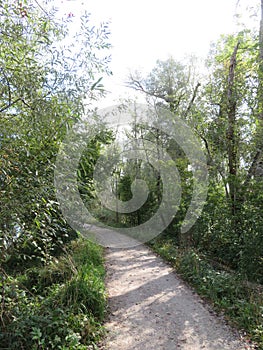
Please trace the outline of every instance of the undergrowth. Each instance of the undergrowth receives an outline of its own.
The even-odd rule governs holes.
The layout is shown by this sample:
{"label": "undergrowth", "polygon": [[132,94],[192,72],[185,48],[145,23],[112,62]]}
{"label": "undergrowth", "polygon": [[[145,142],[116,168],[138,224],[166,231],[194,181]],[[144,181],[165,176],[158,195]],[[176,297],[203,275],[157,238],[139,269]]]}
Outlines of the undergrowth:
{"label": "undergrowth", "polygon": [[263,286],[250,283],[237,273],[214,267],[210,260],[203,254],[193,249],[179,249],[173,240],[161,239],[156,239],[149,243],[152,249],[172,265],[179,274],[203,297],[213,304],[216,311],[223,311],[229,322],[245,332],[249,336],[251,340],[257,343],[259,349],[263,349]]}
{"label": "undergrowth", "polygon": [[62,255],[54,259],[46,266],[28,269],[22,274],[8,275],[3,272],[3,276],[0,286],[1,293],[0,298],[0,349],[15,350],[19,349],[28,350],[47,350],[51,349],[68,350],[84,350],[89,346],[96,350],[96,344],[104,333],[102,325],[106,304],[104,280],[105,273],[103,263],[102,248],[87,240],[79,239],[66,246]]}

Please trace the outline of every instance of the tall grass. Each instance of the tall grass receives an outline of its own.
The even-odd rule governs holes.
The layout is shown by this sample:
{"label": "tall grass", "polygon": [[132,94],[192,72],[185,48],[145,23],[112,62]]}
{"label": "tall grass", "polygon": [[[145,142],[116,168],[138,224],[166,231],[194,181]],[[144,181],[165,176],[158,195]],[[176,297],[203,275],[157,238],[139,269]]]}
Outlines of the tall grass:
{"label": "tall grass", "polygon": [[0,349],[47,350],[51,349],[72,350],[83,350],[90,346],[96,350],[96,344],[104,333],[102,325],[106,306],[106,298],[104,282],[105,272],[103,262],[103,252],[102,248],[87,240],[79,239],[72,242],[63,248],[64,253],[51,261],[47,266],[30,268],[22,274],[4,279],[2,285],[1,301],[5,306],[1,311]]}

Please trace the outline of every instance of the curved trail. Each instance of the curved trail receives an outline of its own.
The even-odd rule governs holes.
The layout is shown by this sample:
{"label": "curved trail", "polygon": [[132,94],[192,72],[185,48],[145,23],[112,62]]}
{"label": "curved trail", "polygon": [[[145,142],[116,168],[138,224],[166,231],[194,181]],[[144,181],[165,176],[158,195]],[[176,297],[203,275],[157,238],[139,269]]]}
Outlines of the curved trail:
{"label": "curved trail", "polygon": [[109,297],[109,315],[105,326],[109,333],[100,349],[115,350],[171,350],[175,349],[186,350],[231,350],[252,349],[240,337],[238,333],[227,326],[223,319],[215,315],[199,297],[195,294],[179,279],[171,268],[144,245],[126,249],[107,249],[106,257],[107,271],[107,285]]}

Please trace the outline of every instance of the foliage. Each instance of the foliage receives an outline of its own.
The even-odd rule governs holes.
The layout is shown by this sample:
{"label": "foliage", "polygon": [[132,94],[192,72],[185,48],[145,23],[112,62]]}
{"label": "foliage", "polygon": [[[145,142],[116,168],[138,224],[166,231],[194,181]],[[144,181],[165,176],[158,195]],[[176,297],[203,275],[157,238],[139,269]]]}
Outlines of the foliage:
{"label": "foliage", "polygon": [[[107,64],[110,58],[101,52],[108,48],[108,27],[105,23],[99,28],[91,27],[90,16],[84,14],[81,19],[80,29],[71,40],[69,34],[69,21],[58,23],[53,9],[48,13],[34,1],[16,4],[6,0],[0,3],[1,19],[1,42],[5,43],[1,48],[0,62],[1,70],[1,78],[0,82],[1,100],[0,112],[1,116],[0,153],[1,172],[0,201],[0,234],[1,262],[9,269],[23,268],[26,260],[37,260],[41,263],[45,263],[60,249],[64,242],[76,237],[76,233],[71,230],[60,213],[56,199],[53,183],[54,164],[60,143],[69,128],[87,112],[87,98],[97,98],[103,94],[101,85],[98,81],[99,75],[108,74]],[[94,143],[94,154],[98,152]],[[90,163],[94,156],[90,153]]]}
{"label": "foliage", "polygon": [[144,93],[147,97],[147,101],[152,103],[152,101],[167,107],[173,112],[181,116],[187,117],[192,105],[192,99],[200,85],[200,84],[196,82],[197,76],[195,68],[196,58],[192,57],[187,58],[183,63],[174,59],[173,56],[164,61],[157,60],[155,67],[152,70],[144,79],[138,71],[130,75],[128,85],[136,90]]}
{"label": "foliage", "polygon": [[[77,237],[77,233],[70,228],[59,209],[53,182],[55,162],[61,142],[70,128],[83,117],[94,113],[91,109],[90,101],[104,96],[102,78],[109,73],[108,65],[110,57],[105,53],[110,46],[108,40],[109,34],[108,23],[103,23],[97,27],[93,26],[91,16],[86,13],[80,18],[78,31],[71,37],[72,28],[70,19],[59,21],[50,1],[42,2],[27,0],[19,2],[5,0],[0,2],[0,39],[2,44],[0,50],[0,131],[0,296],[0,340],[1,348],[14,349],[83,349],[97,340],[101,332],[100,324],[104,315],[105,297],[103,280],[104,274],[102,252],[97,246],[80,240],[69,246],[65,245]],[[85,163],[91,167],[99,152],[102,142],[94,141]]]}
{"label": "foliage", "polygon": [[[180,235],[180,226],[190,202],[192,189],[191,172],[188,168],[189,161],[179,145],[174,144],[156,130],[145,131],[141,136],[142,128],[138,126],[136,135],[147,139],[151,134],[151,141],[162,146],[163,150],[168,152],[176,163],[181,179],[181,186],[183,194],[179,210],[173,222],[166,231],[176,244],[195,247],[217,260],[240,272],[245,278],[262,283],[263,279],[262,268],[262,198],[262,148],[258,142],[260,130],[260,108],[259,95],[261,87],[259,69],[259,41],[258,34],[245,29],[235,34],[222,35],[218,41],[211,46],[211,50],[206,63],[207,72],[201,79],[194,68],[193,60],[188,60],[188,66],[171,58],[166,61],[158,61],[155,67],[145,79],[138,74],[132,74],[130,78],[130,86],[144,93],[147,100],[167,108],[186,121],[203,144],[203,150],[207,156],[209,179],[208,193],[203,212],[193,228],[185,235]],[[143,209],[151,214],[155,213],[157,203],[153,196]],[[156,173],[151,179],[141,166],[141,176],[147,178],[151,189],[158,178]],[[122,193],[129,191],[121,186]],[[123,172],[126,177],[127,165]],[[203,85],[198,84],[199,78]],[[126,188],[130,184],[126,181]]]}
{"label": "foliage", "polygon": [[[0,208],[0,226],[1,312],[0,316],[2,344],[9,349],[21,348],[46,349],[82,349],[98,339],[105,308],[104,273],[101,251],[89,242],[80,241],[64,246],[78,235],[68,226],[59,209],[53,184],[54,165],[60,144],[69,129],[84,116],[95,113],[89,110],[89,101],[104,95],[102,81],[103,76],[110,73],[108,68],[109,56],[104,53],[110,46],[108,40],[109,31],[106,22],[97,28],[91,25],[91,16],[84,14],[81,19],[78,32],[70,39],[70,19],[59,23],[54,9],[46,10],[36,1],[13,2],[5,0],[0,2],[0,37],[2,44],[0,50]],[[128,139],[153,142],[158,146],[157,161],[169,173],[170,162],[162,162],[162,156],[166,151],[177,167],[181,180],[182,198],[177,214],[165,232],[151,243],[155,250],[173,264],[182,275],[204,296],[233,319],[262,345],[262,326],[263,238],[262,198],[263,188],[262,129],[262,94],[263,89],[262,70],[263,48],[262,35],[245,29],[237,33],[223,36],[213,45],[206,63],[207,73],[200,77],[195,66],[196,60],[192,57],[182,63],[172,58],[157,62],[153,70],[144,78],[138,72],[130,76],[129,86],[143,93],[147,103],[169,109],[171,113],[187,122],[201,141],[208,160],[209,181],[208,194],[202,215],[187,234],[181,235],[180,227],[189,206],[194,185],[191,167],[184,151],[157,126],[164,122],[160,115],[150,127],[137,121],[136,111],[129,111],[135,118],[127,134]],[[105,146],[114,140],[113,132],[105,130],[88,142],[77,169],[79,191],[84,202],[98,219],[117,226],[136,226],[148,220],[157,210],[161,202],[163,186],[160,169],[155,169],[146,161],[123,159],[112,171],[111,189],[116,198],[124,202],[132,199],[132,185],[135,179],[143,179],[149,187],[149,195],[144,205],[133,213],[116,213],[101,206],[97,199],[93,178],[94,167]],[[176,185],[171,182],[171,190]]]}
{"label": "foliage", "polygon": [[1,283],[1,305],[6,305],[1,310],[1,348],[14,349],[83,349],[88,345],[95,344],[103,333],[101,325],[105,311],[106,301],[104,282],[105,273],[103,264],[102,249],[90,241],[79,239],[64,247],[64,254],[56,258],[46,266],[32,269],[14,277],[7,276]]}

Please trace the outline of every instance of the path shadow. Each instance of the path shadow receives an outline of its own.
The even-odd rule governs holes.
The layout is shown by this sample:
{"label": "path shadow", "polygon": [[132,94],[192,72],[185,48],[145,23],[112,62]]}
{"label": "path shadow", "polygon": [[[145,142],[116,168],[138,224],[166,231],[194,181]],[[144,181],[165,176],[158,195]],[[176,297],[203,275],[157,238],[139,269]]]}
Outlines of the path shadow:
{"label": "path shadow", "polygon": [[[241,350],[239,342],[233,342],[233,335],[222,321],[214,316],[203,303],[176,275],[162,260],[150,252],[144,247],[137,247],[125,253],[111,250],[111,265],[108,268],[109,275],[115,280],[122,280],[122,293],[109,297],[110,314],[109,321],[113,327],[123,323],[123,332],[128,329],[132,329],[132,334],[126,336],[133,336],[133,341],[129,350],[162,349],[168,350],[179,349],[187,350],[191,349],[228,350],[232,349]],[[191,343],[195,347],[188,347]],[[146,271],[145,276],[142,269]]]}

